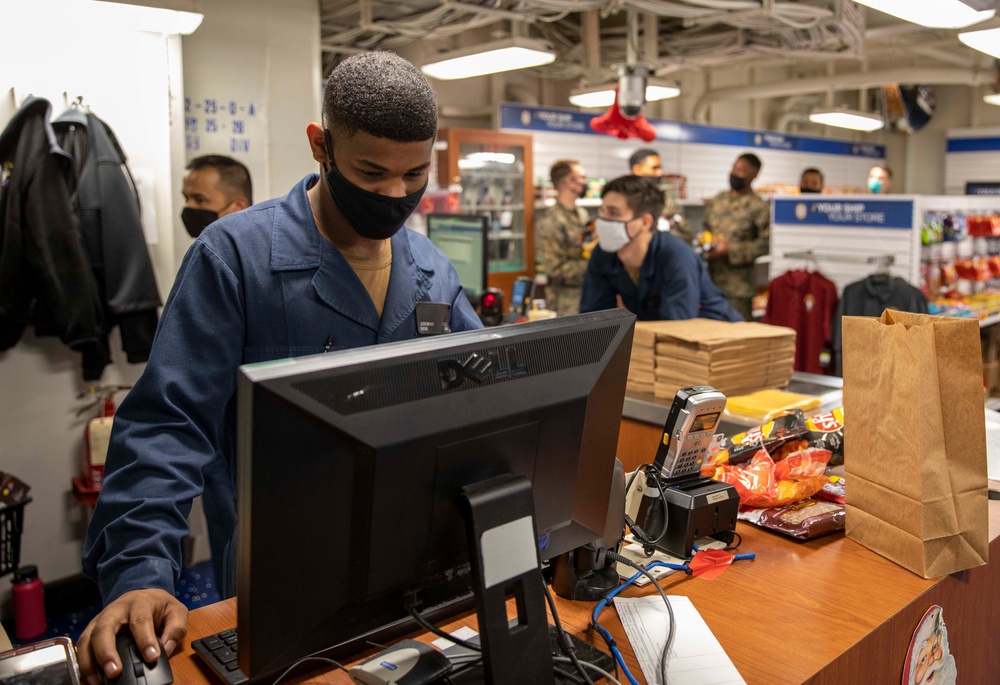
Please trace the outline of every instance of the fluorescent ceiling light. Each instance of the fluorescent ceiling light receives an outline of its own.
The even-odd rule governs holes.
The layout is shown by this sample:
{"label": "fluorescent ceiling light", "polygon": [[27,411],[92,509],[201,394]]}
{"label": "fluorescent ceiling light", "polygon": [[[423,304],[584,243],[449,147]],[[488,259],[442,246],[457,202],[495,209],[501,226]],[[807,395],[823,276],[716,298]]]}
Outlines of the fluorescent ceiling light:
{"label": "fluorescent ceiling light", "polygon": [[959,33],[958,37],[960,41],[969,47],[994,57],[1000,59],[1000,28],[991,29]]}
{"label": "fluorescent ceiling light", "polygon": [[441,54],[435,62],[424,65],[421,69],[426,76],[441,80],[450,80],[466,78],[544,65],[553,62],[557,56],[545,42],[519,37],[512,37],[505,39]]}
{"label": "fluorescent ceiling light", "polygon": [[1000,106],[1000,93],[987,93],[983,98],[984,102],[988,104]]}
{"label": "fluorescent ceiling light", "polygon": [[931,28],[958,29],[982,22],[994,16],[996,10],[977,11],[960,0],[854,0],[858,3],[907,21]]}
{"label": "fluorescent ceiling light", "polygon": [[881,115],[838,107],[815,108],[809,116],[811,122],[837,127],[868,132],[880,129],[885,125]]}
{"label": "fluorescent ceiling light", "polygon": [[[580,108],[602,108],[611,106],[614,102],[616,83],[580,89],[573,92],[569,98],[570,103]],[[680,89],[675,83],[649,81],[646,86],[645,97],[647,102],[672,98],[680,95]]]}
{"label": "fluorescent ceiling light", "polygon": [[85,4],[91,5],[96,17],[100,17],[116,22],[123,28],[158,33],[188,35],[194,32],[202,22],[204,15],[200,13],[172,10],[113,2],[104,2],[96,0]]}
{"label": "fluorescent ceiling light", "polygon": [[116,2],[104,2],[97,0],[33,0],[29,3],[12,2],[5,12],[13,12],[12,25],[16,26],[19,20],[26,22],[51,21],[53,17],[58,17],[58,21],[65,25],[76,25],[87,30],[92,27],[105,31],[112,30],[133,30],[157,33],[187,35],[193,33],[201,24],[204,16],[199,13],[149,7]]}

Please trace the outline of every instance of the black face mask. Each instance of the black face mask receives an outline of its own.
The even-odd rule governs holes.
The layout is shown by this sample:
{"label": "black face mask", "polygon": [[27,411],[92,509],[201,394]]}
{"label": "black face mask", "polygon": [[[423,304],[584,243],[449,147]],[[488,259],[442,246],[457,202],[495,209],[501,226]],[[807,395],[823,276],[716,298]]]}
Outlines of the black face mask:
{"label": "black face mask", "polygon": [[331,135],[328,128],[325,132],[327,150],[331,160],[325,176],[332,198],[351,226],[361,237],[372,240],[382,240],[390,238],[402,228],[406,220],[416,208],[426,189],[427,184],[415,192],[400,198],[391,197],[372,192],[359,187],[347,180],[337,168],[333,156]]}
{"label": "black face mask", "polygon": [[812,193],[817,194],[821,192],[820,190],[811,188],[801,187],[800,188],[800,194],[808,194]]}
{"label": "black face mask", "polygon": [[219,218],[218,212],[210,210],[197,208],[183,207],[181,216],[182,221],[189,235],[193,238],[197,238],[204,230],[209,225]]}
{"label": "black face mask", "polygon": [[729,179],[729,183],[732,190],[736,191],[740,191],[744,189],[747,185],[747,181],[743,178],[735,175],[736,174],[730,174]]}

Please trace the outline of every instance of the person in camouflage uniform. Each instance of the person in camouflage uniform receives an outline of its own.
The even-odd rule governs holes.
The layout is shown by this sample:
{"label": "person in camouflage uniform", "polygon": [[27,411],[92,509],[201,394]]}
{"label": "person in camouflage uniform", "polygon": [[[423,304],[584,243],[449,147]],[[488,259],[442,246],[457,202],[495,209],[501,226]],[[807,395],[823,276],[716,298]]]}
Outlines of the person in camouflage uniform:
{"label": "person in camouflage uniform", "polygon": [[565,159],[556,161],[550,169],[550,176],[557,193],[556,203],[548,208],[538,224],[537,231],[539,243],[538,254],[540,270],[547,276],[546,295],[546,306],[561,316],[578,313],[583,280],[587,265],[586,243],[589,239],[589,216],[586,210],[576,206],[576,200],[584,196],[587,188],[586,172],[577,160]]}
{"label": "person in camouflage uniform", "polygon": [[[670,189],[664,191],[664,206],[660,230],[668,230],[687,244],[692,245],[693,235],[682,209]],[[661,179],[664,175],[659,154],[651,148],[643,148],[634,152],[629,159],[630,168],[633,175]]]}
{"label": "person in camouflage uniform", "polygon": [[761,169],[761,160],[753,153],[744,153],[737,158],[730,174],[730,190],[721,192],[712,199],[706,209],[703,227],[712,234],[711,247],[704,253],[709,262],[709,271],[714,282],[723,291],[733,307],[748,320],[752,320],[752,299],[757,289],[754,268],[754,259],[770,253],[770,205],[752,191],[751,185]]}

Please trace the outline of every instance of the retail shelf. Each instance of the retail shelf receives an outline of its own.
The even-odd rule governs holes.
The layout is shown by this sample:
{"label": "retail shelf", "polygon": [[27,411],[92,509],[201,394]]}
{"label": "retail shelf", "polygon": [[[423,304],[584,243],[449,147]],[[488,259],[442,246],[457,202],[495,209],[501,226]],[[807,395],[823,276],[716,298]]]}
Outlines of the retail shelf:
{"label": "retail shelf", "polygon": [[994,315],[980,320],[980,327],[983,328],[993,325],[1000,322],[1000,315]]}
{"label": "retail shelf", "polygon": [[502,231],[493,232],[488,234],[488,239],[493,240],[504,240],[525,239],[525,233],[516,233],[506,230],[500,230]]}
{"label": "retail shelf", "polygon": [[[602,202],[601,198],[584,198],[576,200],[576,206],[581,207],[601,207]],[[554,205],[556,201],[555,198],[549,198],[541,201],[536,201],[535,206],[537,208],[541,208],[550,207]]]}
{"label": "retail shelf", "polygon": [[506,171],[473,170],[460,168],[461,177],[482,178],[497,178],[522,179],[524,175],[523,171],[514,172]]}
{"label": "retail shelf", "polygon": [[525,209],[525,205],[521,204],[503,205],[490,205],[468,204],[462,204],[461,209],[475,212],[478,211],[503,211],[507,210],[512,211],[522,211]]}

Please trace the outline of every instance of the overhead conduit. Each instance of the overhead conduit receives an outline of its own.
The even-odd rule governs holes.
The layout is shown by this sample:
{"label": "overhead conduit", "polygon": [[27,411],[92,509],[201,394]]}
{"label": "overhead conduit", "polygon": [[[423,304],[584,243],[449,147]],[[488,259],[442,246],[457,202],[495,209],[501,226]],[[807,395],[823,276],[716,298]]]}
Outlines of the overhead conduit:
{"label": "overhead conduit", "polygon": [[950,68],[900,68],[871,72],[859,72],[820,76],[811,78],[715,89],[704,92],[693,109],[693,119],[700,123],[708,123],[708,110],[711,105],[724,101],[778,98],[828,91],[840,91],[879,87],[886,84],[965,85],[975,86],[992,83],[995,77],[993,70],[977,70]]}

